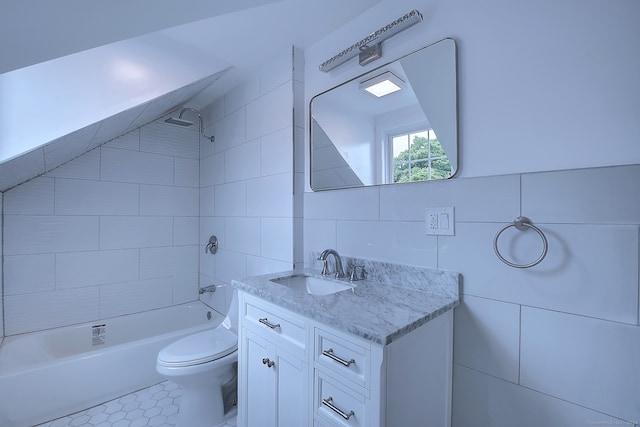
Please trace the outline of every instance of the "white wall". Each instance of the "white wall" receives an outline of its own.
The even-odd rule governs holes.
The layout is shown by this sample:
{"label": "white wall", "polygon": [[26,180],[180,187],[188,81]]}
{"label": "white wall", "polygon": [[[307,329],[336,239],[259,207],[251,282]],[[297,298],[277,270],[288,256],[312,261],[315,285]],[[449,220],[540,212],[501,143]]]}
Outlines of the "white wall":
{"label": "white wall", "polygon": [[[636,385],[640,383],[639,268],[640,200],[636,194],[640,175],[640,149],[637,144],[640,88],[636,76],[640,74],[637,52],[640,42],[640,4],[628,0],[612,4],[594,1],[539,2],[533,3],[387,0],[306,51],[306,99],[365,70],[353,62],[327,75],[316,70],[316,65],[386,23],[416,7],[426,16],[423,23],[385,43],[385,58],[393,58],[444,37],[453,36],[459,45],[460,176],[448,181],[305,193],[305,252],[331,247],[346,255],[445,269],[463,273],[462,304],[455,312],[453,426],[580,426],[602,424],[640,425],[640,407]],[[512,269],[499,261],[492,248],[494,233],[520,215],[528,216],[549,238],[549,253],[540,265],[530,269]],[[536,234],[504,232],[500,243],[504,253],[520,262],[536,259],[542,246]],[[426,207],[455,206],[455,236],[432,237],[424,234]],[[605,131],[594,134],[593,125]]]}
{"label": "white wall", "polygon": [[[458,271],[463,275],[462,304],[455,312],[453,427],[494,426],[585,425],[614,420],[635,421],[640,420],[637,387],[640,382],[640,329],[638,325],[640,201],[636,195],[640,174],[640,165],[459,179],[442,182],[407,184],[305,194],[305,251],[316,251],[330,247],[345,255]],[[525,270],[511,268],[500,262],[493,252],[493,239],[497,231],[520,215],[528,216],[543,230],[549,241],[549,252],[541,265]],[[521,263],[534,260],[541,251],[541,242],[535,233],[504,232],[499,241],[505,256]],[[455,237],[424,236],[425,207],[455,206]]]}
{"label": "white wall", "polygon": [[[214,145],[203,143],[200,164],[200,241],[206,242],[211,234],[216,234],[220,243],[217,255],[200,253],[200,280],[203,286],[213,283],[228,284],[234,279],[277,271],[292,269],[296,261],[293,246],[294,229],[296,222],[294,208],[294,129],[293,102],[294,88],[302,86],[294,78],[293,59],[295,50],[289,49],[261,70],[257,70],[254,77],[214,102],[205,112],[206,122],[214,122],[210,132],[216,136]],[[298,61],[303,59],[301,53],[297,52]],[[227,304],[230,297],[227,291]]]}
{"label": "white wall", "polygon": [[[640,13],[640,3],[634,0],[619,0],[614,3],[597,0],[581,0],[522,2],[499,0],[476,2],[469,0],[384,0],[354,20],[305,50],[306,68],[306,100],[336,85],[408,53],[447,37],[455,39],[458,46],[458,61],[460,177],[482,176],[609,165],[640,163],[640,146],[637,142],[640,126],[637,113],[640,108],[640,55],[636,55],[640,38],[640,27],[636,24]],[[356,58],[328,73],[319,72],[318,65],[367,35],[413,9],[417,9],[425,16],[423,21],[383,43],[383,58],[364,67],[359,66]]]}
{"label": "white wall", "polygon": [[4,193],[4,286],[5,335],[9,335],[89,321],[181,303],[197,299],[199,242],[198,237],[198,159],[199,155],[197,131],[169,126],[159,120],[103,145],[42,176],[27,182]]}

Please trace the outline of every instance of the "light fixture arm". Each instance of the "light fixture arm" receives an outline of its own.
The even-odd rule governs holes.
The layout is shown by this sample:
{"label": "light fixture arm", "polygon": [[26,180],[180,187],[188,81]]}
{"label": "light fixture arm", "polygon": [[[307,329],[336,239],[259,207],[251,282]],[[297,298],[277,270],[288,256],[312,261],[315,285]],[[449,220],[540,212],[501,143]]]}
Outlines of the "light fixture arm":
{"label": "light fixture arm", "polygon": [[[416,10],[412,11],[381,28],[321,64],[319,68],[322,72],[327,72],[346,62],[352,58],[359,55],[364,52],[369,52],[361,61],[361,65],[365,65],[381,56],[380,51],[380,43],[398,33],[423,20],[422,14]],[[377,55],[373,55],[373,49],[377,44]]]}

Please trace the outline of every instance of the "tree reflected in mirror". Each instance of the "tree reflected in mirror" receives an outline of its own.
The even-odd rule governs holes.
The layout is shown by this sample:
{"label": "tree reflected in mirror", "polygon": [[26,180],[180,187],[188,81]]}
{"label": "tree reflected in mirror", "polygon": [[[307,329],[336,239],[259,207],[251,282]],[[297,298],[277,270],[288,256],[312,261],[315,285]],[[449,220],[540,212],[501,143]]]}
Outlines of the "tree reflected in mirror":
{"label": "tree reflected in mirror", "polygon": [[416,133],[394,136],[392,140],[393,148],[393,183],[400,183],[418,181],[445,179],[451,176],[452,172],[452,166],[433,130],[429,130]]}

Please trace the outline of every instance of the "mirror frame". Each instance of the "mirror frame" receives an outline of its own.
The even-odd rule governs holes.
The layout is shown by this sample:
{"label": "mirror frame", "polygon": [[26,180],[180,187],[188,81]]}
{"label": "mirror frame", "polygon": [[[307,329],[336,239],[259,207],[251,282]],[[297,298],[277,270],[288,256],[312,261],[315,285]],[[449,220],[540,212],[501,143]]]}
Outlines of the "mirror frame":
{"label": "mirror frame", "polygon": [[[388,66],[429,48],[443,42],[448,42],[452,44],[453,66],[453,95],[452,100],[453,104],[452,108],[454,125],[452,130],[453,139],[453,143],[448,145],[455,147],[455,160],[451,175],[445,179],[453,178],[457,173],[459,169],[459,137],[458,127],[459,123],[458,116],[458,80],[457,45],[454,39],[449,37],[437,41],[428,45],[408,53],[366,72],[352,78],[313,96],[309,102],[309,184],[312,191],[322,191],[363,187],[385,185],[402,184],[391,182],[386,183],[360,184],[318,188],[314,188],[313,166],[314,128],[313,102],[319,97],[353,82],[366,80],[366,76],[370,78],[381,72],[384,68]],[[408,181],[411,182],[427,182],[427,179],[422,181]]]}

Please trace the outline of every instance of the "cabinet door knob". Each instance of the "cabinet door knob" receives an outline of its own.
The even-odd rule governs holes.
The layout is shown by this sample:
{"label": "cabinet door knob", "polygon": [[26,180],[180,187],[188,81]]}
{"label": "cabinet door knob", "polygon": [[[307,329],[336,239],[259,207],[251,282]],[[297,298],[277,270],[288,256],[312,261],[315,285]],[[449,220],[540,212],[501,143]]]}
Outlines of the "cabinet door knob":
{"label": "cabinet door knob", "polygon": [[263,364],[270,368],[274,366],[275,364],[275,362],[270,360],[269,358],[263,358],[262,361]]}
{"label": "cabinet door knob", "polygon": [[346,420],[348,420],[351,416],[355,415],[354,411],[350,411],[349,413],[346,413],[337,407],[332,403],[333,401],[331,396],[330,396],[326,399],[322,399],[322,404],[326,406]]}
{"label": "cabinet door knob", "polygon": [[275,329],[280,327],[280,324],[274,324],[268,321],[269,320],[265,317],[266,318],[261,318],[260,317],[259,322],[267,326],[272,329]]}
{"label": "cabinet door knob", "polygon": [[352,364],[356,363],[354,359],[352,357],[352,359],[348,361],[337,356],[333,354],[333,350],[334,349],[330,348],[327,350],[323,350],[322,354],[327,357],[343,365],[344,366],[348,367]]}

